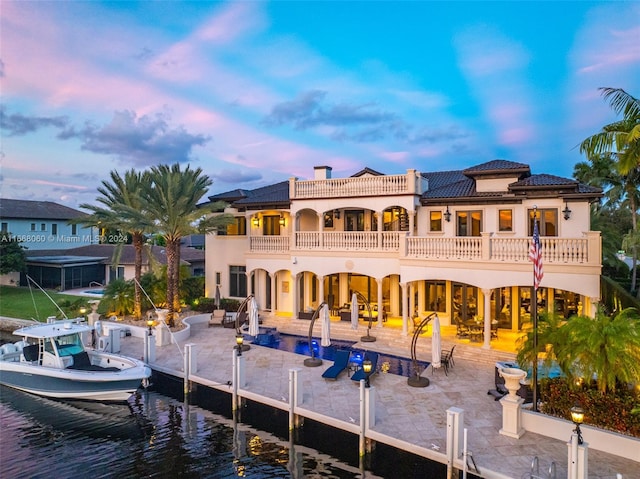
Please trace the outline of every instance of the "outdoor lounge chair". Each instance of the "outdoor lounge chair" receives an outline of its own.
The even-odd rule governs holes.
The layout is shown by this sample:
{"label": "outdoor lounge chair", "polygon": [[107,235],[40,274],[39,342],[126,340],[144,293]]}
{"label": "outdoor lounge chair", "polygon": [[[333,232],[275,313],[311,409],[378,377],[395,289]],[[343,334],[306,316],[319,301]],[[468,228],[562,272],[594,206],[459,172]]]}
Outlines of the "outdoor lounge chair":
{"label": "outdoor lounge chair", "polygon": [[448,374],[448,370],[454,366],[454,360],[453,355],[456,345],[452,345],[454,346],[449,350],[442,350],[441,355],[441,363],[444,369],[446,375]]}
{"label": "outdoor lounge chair", "polygon": [[208,324],[209,327],[214,326],[222,326],[225,318],[226,312],[224,309],[217,309],[212,312]]}
{"label": "outdoor lounge chair", "polygon": [[333,380],[337,380],[340,374],[347,369],[350,357],[350,350],[340,349],[336,351],[333,365],[326,369],[322,375],[323,378]]}
{"label": "outdoor lounge chair", "polygon": [[[363,360],[369,359],[372,363],[372,368],[370,376],[376,372],[377,366],[378,357],[378,353],[368,351],[364,353]],[[366,379],[366,375],[363,368],[359,368],[351,377],[352,380],[358,382],[363,379]]]}

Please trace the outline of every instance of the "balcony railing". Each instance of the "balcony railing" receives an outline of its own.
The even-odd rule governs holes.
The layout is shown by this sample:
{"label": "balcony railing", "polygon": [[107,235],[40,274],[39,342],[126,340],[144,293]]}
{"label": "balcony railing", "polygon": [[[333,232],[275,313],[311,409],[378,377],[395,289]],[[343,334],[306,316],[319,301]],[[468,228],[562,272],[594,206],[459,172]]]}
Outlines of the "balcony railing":
{"label": "balcony railing", "polygon": [[335,198],[366,196],[378,196],[403,194],[415,192],[415,180],[411,182],[412,176],[406,175],[365,176],[353,178],[342,178],[318,180],[295,181],[293,195],[292,199]]}
{"label": "balcony railing", "polygon": [[406,233],[400,232],[387,232],[352,231],[348,232],[299,232],[295,233],[295,249],[300,250],[318,250],[341,251],[399,251],[400,247],[400,237],[406,235]]}
{"label": "balcony railing", "polygon": [[[286,236],[255,236],[250,238],[250,251],[256,253],[289,253],[293,251],[319,251],[387,253],[397,251],[398,259],[411,258],[430,260],[465,261],[488,261],[512,263],[528,261],[530,238],[495,238],[488,234],[478,237],[419,237],[407,236],[406,232],[387,232],[349,231],[345,232],[296,232],[293,236],[293,246],[290,248],[290,238]],[[589,232],[582,238],[541,237],[543,262],[551,264],[586,264],[599,265],[601,261],[601,243],[599,232]]]}
{"label": "balcony railing", "polygon": [[290,249],[290,238],[287,236],[274,236],[267,235],[263,236],[250,236],[250,251],[256,253],[289,253]]}

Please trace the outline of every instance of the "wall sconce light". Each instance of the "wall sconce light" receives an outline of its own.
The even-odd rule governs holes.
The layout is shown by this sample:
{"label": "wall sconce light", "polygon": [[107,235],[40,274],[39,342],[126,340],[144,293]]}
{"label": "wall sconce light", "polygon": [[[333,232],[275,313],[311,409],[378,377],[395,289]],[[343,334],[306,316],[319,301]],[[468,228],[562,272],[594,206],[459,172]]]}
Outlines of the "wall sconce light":
{"label": "wall sconce light", "polygon": [[340,219],[340,210],[336,209],[334,211],[334,215],[335,219]]}
{"label": "wall sconce light", "polygon": [[443,215],[446,222],[450,222],[451,216],[451,214],[449,210],[448,206],[447,206],[445,211]]}
{"label": "wall sconce light", "polygon": [[369,388],[370,386],[370,377],[372,370],[372,361],[368,359],[365,359],[362,364],[363,370],[365,374],[365,388]]}
{"label": "wall sconce light", "polygon": [[242,356],[243,336],[242,334],[239,330],[236,335],[236,342],[237,356]]}
{"label": "wall sconce light", "polygon": [[259,222],[259,218],[256,216],[255,215],[252,219],[252,224],[256,227],[258,227],[260,223]]}
{"label": "wall sconce light", "polygon": [[576,429],[573,431],[577,434],[578,440],[578,444],[581,445],[583,444],[583,440],[580,428],[580,424],[582,424],[584,419],[584,411],[580,406],[575,406],[570,409],[572,421],[576,425]]}
{"label": "wall sconce light", "polygon": [[564,210],[562,210],[563,215],[565,220],[569,220],[571,216],[572,211],[568,208],[568,204],[566,202]]}
{"label": "wall sconce light", "polygon": [[280,226],[285,226],[286,222],[285,224],[285,217],[281,215],[279,219],[279,222]]}

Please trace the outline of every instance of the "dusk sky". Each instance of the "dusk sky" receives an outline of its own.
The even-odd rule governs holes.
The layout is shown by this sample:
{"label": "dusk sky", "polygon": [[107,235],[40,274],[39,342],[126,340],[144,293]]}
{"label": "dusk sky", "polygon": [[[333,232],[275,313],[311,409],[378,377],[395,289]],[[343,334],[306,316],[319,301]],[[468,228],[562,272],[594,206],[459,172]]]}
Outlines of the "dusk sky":
{"label": "dusk sky", "polygon": [[498,158],[530,164],[533,172],[571,177],[575,163],[585,159],[576,148],[582,140],[617,119],[597,87],[619,87],[636,97],[640,97],[640,2],[494,2],[376,1],[96,2],[0,1],[1,171],[0,195],[4,198],[54,201],[71,207],[95,202],[97,186],[114,170],[144,169],[156,164],[178,162],[200,168],[214,181],[210,194],[239,188],[250,189],[296,177],[313,178],[313,166],[331,165],[334,177],[350,176],[366,166],[385,174],[403,173],[411,167],[423,172],[461,169]]}

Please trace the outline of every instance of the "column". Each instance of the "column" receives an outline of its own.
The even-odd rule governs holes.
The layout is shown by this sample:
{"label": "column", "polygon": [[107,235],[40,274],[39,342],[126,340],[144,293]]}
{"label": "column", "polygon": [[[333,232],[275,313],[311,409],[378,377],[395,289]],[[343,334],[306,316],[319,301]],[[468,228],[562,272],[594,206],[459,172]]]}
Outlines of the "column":
{"label": "column", "polygon": [[290,278],[291,276],[291,284],[289,290],[292,297],[292,302],[291,300],[293,317],[296,318],[298,317],[299,305],[298,305],[297,282],[297,275],[292,273],[291,272]]}
{"label": "column", "polygon": [[484,314],[484,342],[482,348],[485,349],[490,349],[491,329],[491,304],[490,300],[491,296],[491,289],[481,289],[483,294]]}
{"label": "column", "polygon": [[318,289],[318,304],[321,304],[322,302],[326,302],[325,294],[324,289],[324,276],[317,276],[317,281],[319,282]]}
{"label": "column", "polygon": [[402,299],[401,305],[402,303],[402,335],[407,337],[408,333],[408,299],[407,284],[403,282],[400,283]]}
{"label": "column", "polygon": [[378,311],[378,327],[383,327],[384,315],[383,292],[382,288],[383,282],[383,278],[376,278],[377,284]]}

